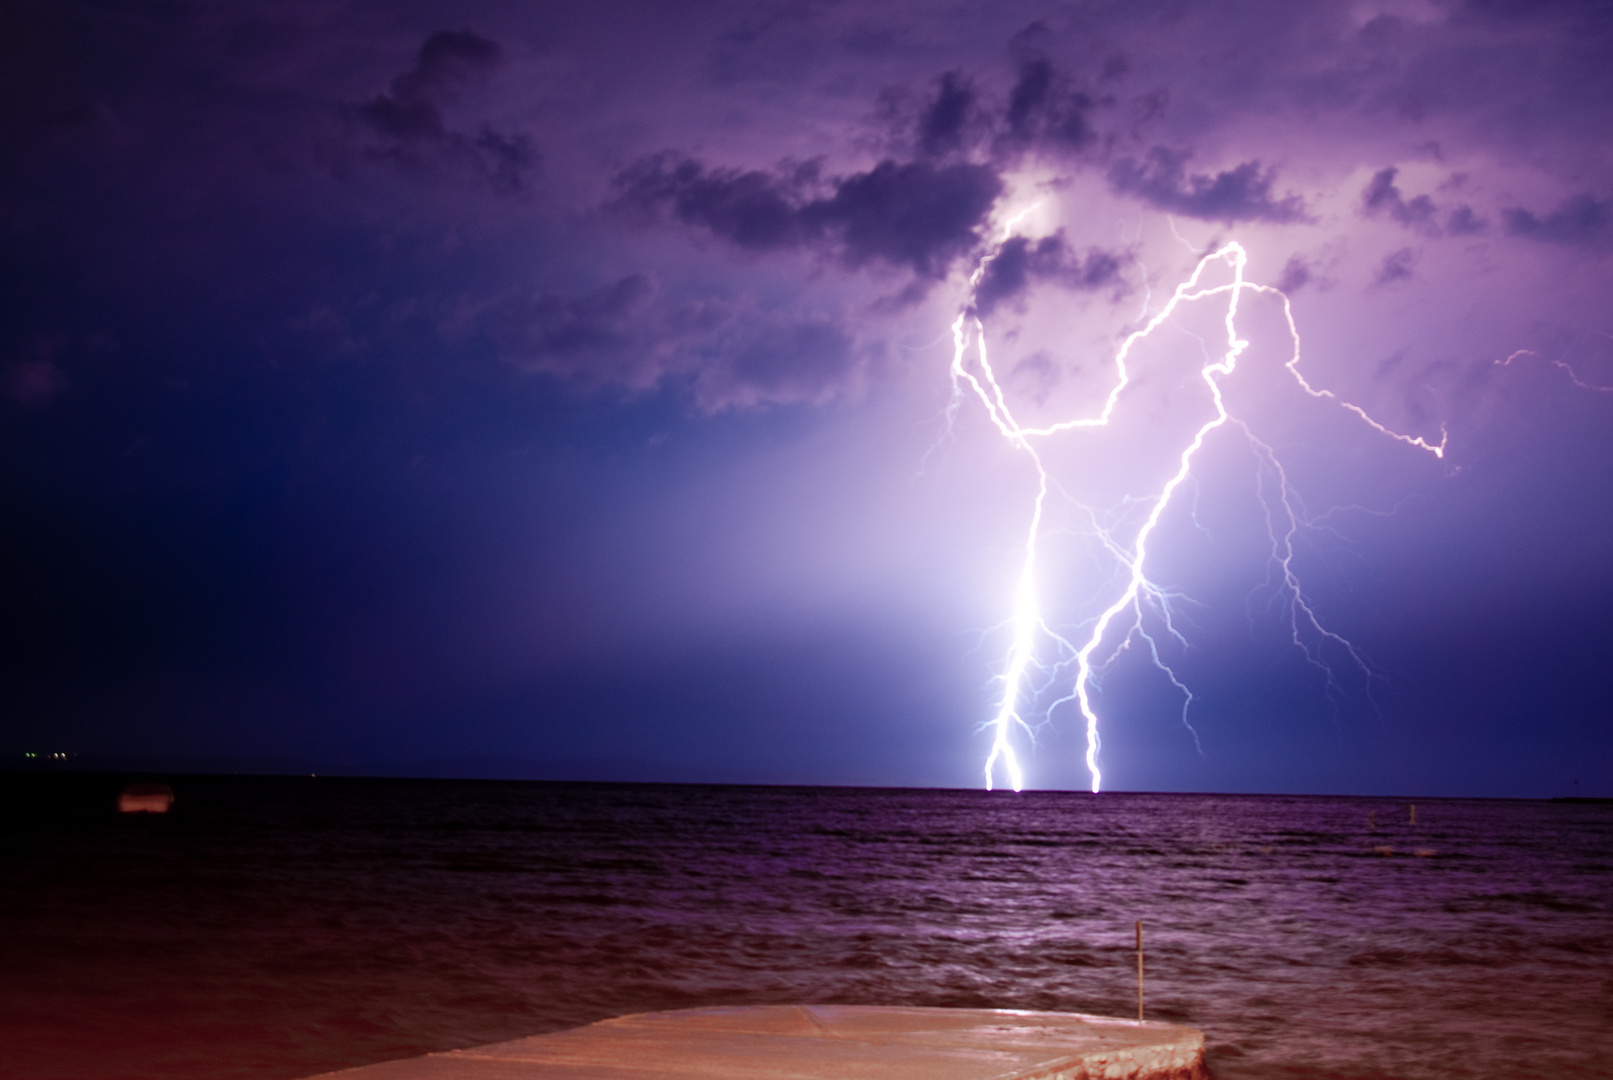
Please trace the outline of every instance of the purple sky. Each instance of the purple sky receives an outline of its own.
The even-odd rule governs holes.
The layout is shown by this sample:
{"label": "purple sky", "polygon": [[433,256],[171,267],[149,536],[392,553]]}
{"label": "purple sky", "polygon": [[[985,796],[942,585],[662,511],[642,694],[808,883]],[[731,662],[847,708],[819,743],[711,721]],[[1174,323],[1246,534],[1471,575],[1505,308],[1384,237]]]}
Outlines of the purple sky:
{"label": "purple sky", "polygon": [[[1395,431],[1449,444],[1439,460],[1295,389],[1279,305],[1249,302],[1234,410],[1282,462],[1305,518],[1294,560],[1317,616],[1370,660],[1370,678],[1335,657],[1335,687],[1287,638],[1265,537],[1261,462],[1241,433],[1217,432],[1165,513],[1148,573],[1183,598],[1172,666],[1197,697],[1183,726],[1180,695],[1136,641],[1100,674],[1106,785],[1119,789],[1613,796],[1608,539],[1613,521],[1613,139],[1613,16],[1598,3],[602,4],[235,2],[220,4],[11,4],[0,18],[0,476],[5,502],[0,749],[308,769],[630,779],[949,785],[979,784],[1035,474],[969,401],[948,421],[951,322],[971,298],[966,280],[1013,214],[1020,224],[973,296],[1006,391],[1027,422],[1094,413],[1112,384],[1114,352],[1217,243],[1240,241],[1251,280],[1287,290],[1303,341],[1303,373]],[[1072,635],[1113,596],[1114,568],[1090,542],[1093,519],[1119,529],[1162,481],[1202,405],[1196,373],[1219,316],[1204,308],[1150,337],[1114,426],[1048,444],[1054,494],[1042,574],[1046,618]],[[1085,787],[1079,717],[1065,708],[1020,746],[1032,787]]]}

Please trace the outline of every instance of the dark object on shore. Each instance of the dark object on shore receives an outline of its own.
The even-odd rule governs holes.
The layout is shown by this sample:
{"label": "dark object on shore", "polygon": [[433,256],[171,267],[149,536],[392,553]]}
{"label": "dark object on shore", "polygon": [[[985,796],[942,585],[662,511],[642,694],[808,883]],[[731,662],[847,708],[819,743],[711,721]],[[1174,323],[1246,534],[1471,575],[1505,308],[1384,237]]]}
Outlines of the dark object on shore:
{"label": "dark object on shore", "polygon": [[119,796],[118,808],[121,813],[167,813],[175,800],[174,792],[168,785],[159,783],[138,783],[127,786]]}
{"label": "dark object on shore", "polygon": [[1567,797],[1554,797],[1547,801],[1554,803],[1581,804],[1594,804],[1613,805],[1613,797],[1591,797],[1569,796]]}

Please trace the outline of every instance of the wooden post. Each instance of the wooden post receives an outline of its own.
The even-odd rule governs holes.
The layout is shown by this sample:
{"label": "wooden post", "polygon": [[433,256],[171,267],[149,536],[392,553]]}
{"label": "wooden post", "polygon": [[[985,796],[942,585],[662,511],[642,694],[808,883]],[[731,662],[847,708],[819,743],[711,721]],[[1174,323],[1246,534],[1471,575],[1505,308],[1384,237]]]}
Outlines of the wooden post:
{"label": "wooden post", "polygon": [[1137,920],[1136,925],[1137,982],[1137,1019],[1140,1024],[1144,1019],[1144,968],[1143,927],[1142,920]]}

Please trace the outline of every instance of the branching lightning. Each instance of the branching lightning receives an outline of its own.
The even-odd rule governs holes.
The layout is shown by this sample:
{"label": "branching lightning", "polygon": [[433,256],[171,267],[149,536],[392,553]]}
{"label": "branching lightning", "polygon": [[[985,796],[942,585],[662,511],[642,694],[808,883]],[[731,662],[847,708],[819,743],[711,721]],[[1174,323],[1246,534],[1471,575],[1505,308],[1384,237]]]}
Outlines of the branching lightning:
{"label": "branching lightning", "polygon": [[[1032,737],[1035,731],[1021,710],[1034,693],[1031,681],[1039,674],[1050,679],[1074,666],[1070,691],[1046,708],[1044,718],[1061,705],[1074,702],[1085,721],[1085,760],[1094,793],[1101,789],[1099,717],[1092,698],[1096,673],[1134,640],[1142,639],[1155,663],[1184,697],[1183,722],[1193,701],[1193,693],[1162,658],[1157,641],[1144,626],[1145,610],[1156,616],[1167,634],[1186,646],[1172,613],[1172,594],[1147,577],[1149,546],[1173,497],[1189,479],[1196,458],[1213,431],[1232,424],[1246,436],[1258,459],[1277,593],[1283,598],[1291,640],[1326,676],[1329,696],[1341,692],[1334,669],[1320,651],[1327,644],[1370,679],[1364,658],[1350,642],[1325,627],[1302,592],[1294,566],[1294,538],[1304,522],[1276,453],[1229,411],[1220,387],[1250,344],[1238,332],[1239,305],[1247,292],[1280,298],[1293,348],[1285,369],[1308,396],[1337,403],[1383,435],[1443,458],[1448,440],[1443,430],[1438,444],[1388,429],[1359,407],[1309,383],[1300,371],[1300,338],[1288,297],[1276,288],[1245,281],[1247,252],[1233,241],[1204,256],[1159,311],[1125,338],[1115,356],[1115,380],[1098,413],[1037,427],[1019,423],[989,359],[984,324],[973,299],[984,276],[1025,213],[1009,220],[970,278],[968,301],[952,325],[953,341],[951,419],[966,397],[976,398],[999,433],[1031,462],[1037,482],[1008,624],[1011,633],[997,712],[988,725],[994,736],[984,769],[987,789],[992,789],[1000,768],[1016,792],[1024,785],[1023,771],[1011,740],[1017,728]],[[1224,299],[1225,347],[1207,351],[1198,375],[1208,390],[1214,413],[1183,442],[1172,473],[1146,503],[1148,512],[1129,545],[1091,516],[1093,534],[1121,569],[1121,589],[1073,642],[1044,621],[1038,586],[1038,550],[1051,481],[1037,443],[1062,432],[1109,426],[1132,377],[1130,366],[1133,349],[1172,319],[1184,305],[1213,298]],[[1203,285],[1207,271],[1218,263],[1230,270],[1230,283]],[[1060,654],[1051,668],[1038,658],[1044,639]],[[1108,654],[1099,651],[1116,633],[1118,637]]]}
{"label": "branching lightning", "polygon": [[[1564,360],[1560,358],[1546,360],[1553,366],[1561,370],[1575,387],[1585,390],[1604,393],[1613,393],[1613,387],[1589,383],[1581,379],[1574,369]],[[1496,361],[1496,366],[1508,366],[1515,360],[1524,356],[1531,356],[1544,360],[1548,359],[1531,349],[1519,349],[1501,360]]]}

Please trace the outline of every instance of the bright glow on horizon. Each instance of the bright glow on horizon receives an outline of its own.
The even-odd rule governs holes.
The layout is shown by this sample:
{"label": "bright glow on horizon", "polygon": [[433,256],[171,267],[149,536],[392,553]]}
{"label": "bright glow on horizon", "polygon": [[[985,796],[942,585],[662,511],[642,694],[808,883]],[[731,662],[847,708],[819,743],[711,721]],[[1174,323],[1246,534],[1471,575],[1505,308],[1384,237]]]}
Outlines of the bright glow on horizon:
{"label": "bright glow on horizon", "polygon": [[[1149,544],[1172,497],[1189,477],[1195,459],[1211,432],[1230,423],[1240,429],[1277,478],[1277,502],[1286,521],[1273,519],[1273,504],[1264,500],[1273,561],[1280,570],[1293,642],[1335,687],[1333,671],[1301,635],[1302,628],[1341,647],[1354,665],[1366,672],[1364,659],[1349,641],[1324,627],[1302,593],[1293,565],[1293,539],[1302,521],[1289,496],[1286,474],[1273,451],[1227,410],[1220,381],[1233,373],[1249,342],[1240,337],[1236,320],[1245,291],[1280,298],[1293,350],[1284,367],[1308,396],[1338,403],[1381,434],[1443,458],[1448,439],[1443,429],[1438,444],[1390,430],[1353,404],[1310,384],[1299,371],[1300,339],[1289,298],[1278,289],[1245,281],[1247,252],[1236,240],[1203,257],[1159,312],[1125,338],[1115,357],[1116,378],[1098,414],[1040,426],[1025,426],[1016,421],[988,357],[984,325],[974,301],[985,272],[1034,205],[1009,217],[997,242],[970,276],[968,300],[952,325],[954,352],[950,370],[954,394],[947,413],[950,422],[967,393],[978,399],[998,432],[1031,460],[1038,480],[1008,624],[1012,633],[998,709],[990,724],[994,739],[984,767],[986,789],[992,790],[999,766],[1016,792],[1023,788],[1024,774],[1011,740],[1016,727],[1034,738],[1034,731],[1020,711],[1034,671],[1056,673],[1074,662],[1073,687],[1043,711],[1044,718],[1061,705],[1074,701],[1085,721],[1085,761],[1094,794],[1101,789],[1099,716],[1091,698],[1092,675],[1137,635],[1147,642],[1152,659],[1184,696],[1183,721],[1194,696],[1161,657],[1156,642],[1142,626],[1143,603],[1158,611],[1169,634],[1186,644],[1172,621],[1167,592],[1146,576]],[[1050,480],[1035,441],[1068,431],[1109,426],[1132,376],[1128,365],[1132,350],[1175,316],[1184,305],[1214,298],[1225,298],[1225,346],[1218,360],[1207,354],[1198,374],[1209,391],[1215,414],[1184,438],[1174,472],[1149,498],[1150,511],[1130,545],[1121,542],[1092,515],[1094,536],[1126,571],[1124,588],[1100,613],[1077,645],[1044,622],[1037,575],[1037,556]],[[1038,658],[1038,642],[1043,635],[1059,650],[1060,660],[1049,670]],[[1233,275],[1229,284],[1201,286],[1208,267],[1224,264]],[[1106,637],[1118,625],[1126,628],[1114,650],[1102,657],[1096,656]]]}

